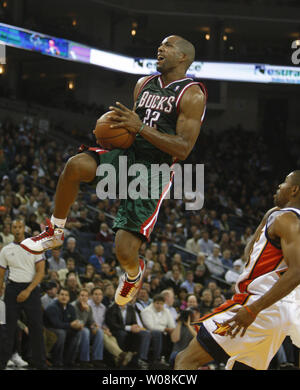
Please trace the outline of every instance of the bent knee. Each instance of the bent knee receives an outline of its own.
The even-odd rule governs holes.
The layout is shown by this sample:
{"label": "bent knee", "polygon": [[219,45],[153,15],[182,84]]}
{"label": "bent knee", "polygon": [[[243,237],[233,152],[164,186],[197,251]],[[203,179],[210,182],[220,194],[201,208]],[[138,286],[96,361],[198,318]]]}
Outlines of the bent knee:
{"label": "bent knee", "polygon": [[68,179],[73,181],[84,182],[91,182],[95,178],[97,166],[96,161],[89,154],[83,153],[74,156],[69,159],[66,164],[63,173],[64,177]]}
{"label": "bent knee", "polygon": [[120,261],[125,262],[129,262],[136,258],[137,255],[141,244],[141,240],[138,237],[131,233],[126,231],[120,230],[119,230],[116,235],[115,246],[116,244],[115,250],[116,248],[116,255],[119,260]]}

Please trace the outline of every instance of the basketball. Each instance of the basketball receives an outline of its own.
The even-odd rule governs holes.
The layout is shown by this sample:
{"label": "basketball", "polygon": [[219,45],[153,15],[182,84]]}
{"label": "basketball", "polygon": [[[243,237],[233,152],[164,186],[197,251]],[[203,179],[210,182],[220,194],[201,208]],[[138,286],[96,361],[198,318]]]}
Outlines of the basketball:
{"label": "basketball", "polygon": [[110,125],[116,123],[109,118],[109,115],[113,112],[109,111],[103,115],[97,120],[96,127],[93,131],[99,145],[106,149],[113,149],[117,148],[126,149],[131,146],[135,139],[135,135],[124,128],[111,128]]}

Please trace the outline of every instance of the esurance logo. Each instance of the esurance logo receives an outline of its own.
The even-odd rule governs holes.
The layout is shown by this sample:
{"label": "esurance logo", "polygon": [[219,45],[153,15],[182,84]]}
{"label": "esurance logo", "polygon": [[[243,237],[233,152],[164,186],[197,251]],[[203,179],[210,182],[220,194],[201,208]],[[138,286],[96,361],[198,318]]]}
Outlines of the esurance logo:
{"label": "esurance logo", "polygon": [[266,82],[288,83],[292,83],[299,84],[300,82],[300,72],[299,68],[286,67],[282,66],[274,66],[262,64],[257,64],[259,65],[255,65],[254,74],[261,80],[262,78]]}

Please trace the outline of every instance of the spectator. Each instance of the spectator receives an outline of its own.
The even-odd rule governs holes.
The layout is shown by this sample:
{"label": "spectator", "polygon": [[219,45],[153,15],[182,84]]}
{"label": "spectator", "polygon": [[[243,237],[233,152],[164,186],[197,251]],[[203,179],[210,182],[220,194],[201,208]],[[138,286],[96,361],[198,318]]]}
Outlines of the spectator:
{"label": "spectator", "polygon": [[187,301],[186,299],[187,305],[187,309],[192,308],[197,308],[198,306],[198,301],[197,296],[193,293],[187,295]]}
{"label": "spectator", "polygon": [[220,249],[218,245],[214,245],[213,252],[210,256],[207,257],[206,262],[205,262],[207,266],[210,273],[219,277],[221,277],[224,275],[225,271],[220,253]]}
{"label": "spectator", "polygon": [[240,259],[238,259],[233,262],[233,269],[229,269],[226,273],[225,276],[225,280],[229,283],[235,283],[242,272],[243,268],[243,261]]}
{"label": "spectator", "polygon": [[142,286],[138,293],[137,298],[135,305],[137,309],[138,312],[140,313],[143,309],[151,304],[153,300],[150,297],[147,289],[143,287]]}
{"label": "spectator", "polygon": [[212,240],[209,237],[209,232],[205,230],[201,233],[202,238],[200,238],[198,242],[200,247],[200,251],[205,253],[207,256],[211,254],[213,251],[214,244]]}
{"label": "spectator", "polygon": [[[88,368],[92,367],[99,368],[105,368],[103,361],[103,350],[104,346],[103,339],[103,333],[102,329],[98,326],[94,319],[92,310],[88,303],[89,296],[88,289],[82,288],[79,293],[77,300],[72,303],[75,309],[76,313],[76,317],[83,325],[83,329],[80,330],[80,339],[79,354],[80,366],[83,368]],[[90,364],[90,355],[92,358],[92,364]],[[90,344],[92,348],[90,349]]]}
{"label": "spectator", "polygon": [[45,310],[50,303],[52,303],[57,296],[58,288],[56,283],[54,282],[47,282],[45,286],[45,294],[41,297],[41,301],[43,309]]}
{"label": "spectator", "polygon": [[104,248],[103,246],[99,244],[94,247],[94,254],[92,254],[89,258],[88,262],[94,266],[97,273],[101,273],[102,269],[102,265],[105,261],[105,259],[103,256],[104,252]]}
{"label": "spectator", "polygon": [[81,286],[78,282],[77,278],[76,273],[71,271],[67,275],[65,283],[65,287],[68,289],[69,293],[69,300],[71,303],[76,300],[80,290]]}
{"label": "spectator", "polygon": [[173,288],[175,295],[177,295],[179,291],[179,289],[183,281],[183,279],[182,275],[180,271],[180,267],[176,264],[172,266],[171,272],[171,276],[169,277],[166,276],[162,278],[162,285],[164,289],[171,288]]}
{"label": "spectator", "polygon": [[198,231],[194,232],[193,237],[187,240],[186,243],[185,247],[187,250],[196,254],[200,252],[201,251],[201,247],[199,241],[199,240],[201,236],[200,230],[196,230]]}
{"label": "spectator", "polygon": [[115,289],[112,283],[108,283],[104,288],[104,292],[103,303],[107,308],[112,304],[114,303],[115,291]]}
{"label": "spectator", "polygon": [[66,268],[58,270],[57,272],[58,274],[60,284],[63,285],[65,284],[66,277],[69,272],[74,272],[77,278],[77,282],[80,284],[79,276],[76,270],[75,260],[72,258],[70,257],[66,259]]}
{"label": "spectator", "polygon": [[194,328],[191,324],[192,322],[197,320],[200,316],[200,312],[192,309],[182,310],[179,315],[177,319],[176,326],[174,330],[171,334],[171,339],[173,346],[169,361],[172,368],[173,367],[177,353],[185,349],[191,341],[197,334],[196,330]]}
{"label": "spectator", "polygon": [[187,308],[187,299],[188,293],[186,288],[182,288],[180,287],[177,294],[178,298],[178,306],[180,310],[183,310]]}
{"label": "spectator", "polygon": [[175,300],[174,291],[171,289],[166,289],[162,291],[161,294],[164,298],[165,302],[164,307],[168,309],[170,312],[175,322],[178,316],[178,313],[175,307],[174,306]]}
{"label": "spectator", "polygon": [[125,351],[133,351],[137,352],[132,361],[135,361],[135,368],[142,369],[148,369],[148,359],[151,336],[150,332],[142,328],[138,325],[136,315],[133,306],[130,305],[120,306],[114,303],[106,310],[105,322],[111,331],[111,332],[116,338],[121,349]]}
{"label": "spectator", "polygon": [[252,228],[249,226],[247,227],[246,228],[244,234],[241,235],[241,243],[245,246],[250,242],[253,236]]}
{"label": "spectator", "polygon": [[79,275],[79,277],[81,284],[83,284],[87,283],[92,282],[95,275],[95,269],[93,265],[92,264],[88,264],[85,266],[85,270],[84,274]]}
{"label": "spectator", "polygon": [[204,289],[201,295],[199,308],[200,308],[201,315],[205,315],[211,312],[213,303],[213,295],[210,289]]}
{"label": "spectator", "polygon": [[84,272],[84,268],[88,261],[84,259],[84,258],[81,254],[76,248],[76,239],[73,237],[69,237],[66,243],[66,247],[61,256],[65,259],[69,257],[71,257],[75,259],[77,272],[78,271],[80,273]]}
{"label": "spectator", "polygon": [[2,238],[3,246],[5,246],[14,241],[14,237],[12,233],[11,235],[11,224],[9,223],[5,223],[3,227],[3,231],[0,234],[0,235]]}
{"label": "spectator", "polygon": [[160,293],[164,285],[163,282],[164,281],[160,279],[159,276],[154,274],[154,275],[151,276],[150,285],[150,289],[149,294],[152,299],[155,295],[156,295]]}
{"label": "spectator", "polygon": [[161,266],[162,271],[165,273],[167,273],[169,270],[168,266],[167,261],[166,255],[163,253],[159,253],[157,259],[158,262]]}
{"label": "spectator", "polygon": [[96,236],[96,240],[98,240],[102,242],[112,243],[114,241],[114,237],[112,232],[107,224],[108,223],[103,222],[100,224],[100,228],[99,232],[97,232]]}
{"label": "spectator", "polygon": [[194,274],[192,270],[188,270],[186,273],[186,279],[181,283],[180,287],[185,287],[187,289],[188,293],[193,293],[194,291],[195,284],[194,281]]}
{"label": "spectator", "polygon": [[102,279],[110,280],[111,281],[115,275],[116,274],[114,270],[112,270],[110,264],[107,262],[106,262],[102,264],[102,269],[100,275]]}
{"label": "spectator", "polygon": [[141,311],[141,318],[146,328],[151,331],[152,336],[158,338],[158,343],[154,352],[154,360],[160,362],[162,354],[168,358],[171,352],[171,341],[170,336],[175,328],[175,322],[170,311],[166,308],[164,306],[165,303],[163,295],[157,295],[153,298],[153,302],[147,307]]}
{"label": "spectator", "polygon": [[75,366],[75,359],[77,355],[79,347],[81,333],[80,332],[84,327],[76,317],[75,308],[69,303],[70,299],[69,291],[65,288],[61,288],[55,301],[48,305],[44,313],[44,319],[46,328],[55,333],[57,337],[57,340],[52,349],[51,353],[53,366],[58,368],[61,367],[71,367]]}
{"label": "spectator", "polygon": [[231,251],[227,249],[223,251],[222,262],[223,265],[225,269],[232,269],[233,265],[233,263],[231,257]]}
{"label": "spectator", "polygon": [[228,215],[225,213],[224,212],[221,216],[220,226],[220,230],[223,231],[228,232],[230,231],[230,227],[228,223]]}
{"label": "spectator", "polygon": [[59,249],[52,249],[51,252],[52,256],[51,257],[47,259],[48,266],[48,270],[53,270],[58,271],[66,268],[66,263],[64,259],[60,256],[61,252],[61,250]]}
{"label": "spectator", "polygon": [[130,362],[133,356],[133,353],[129,351],[125,352],[120,348],[116,339],[112,334],[109,328],[105,323],[105,319],[106,307],[102,304],[103,296],[102,288],[96,287],[92,291],[91,298],[88,302],[93,312],[93,316],[97,325],[98,325],[99,329],[102,329],[103,333],[104,348],[113,356],[116,367],[126,367]]}

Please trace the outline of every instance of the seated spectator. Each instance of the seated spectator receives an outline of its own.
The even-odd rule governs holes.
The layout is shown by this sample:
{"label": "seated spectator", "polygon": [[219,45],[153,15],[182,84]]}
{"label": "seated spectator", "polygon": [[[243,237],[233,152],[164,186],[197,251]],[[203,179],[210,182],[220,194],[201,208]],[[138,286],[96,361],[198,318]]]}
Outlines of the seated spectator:
{"label": "seated spectator", "polygon": [[42,306],[44,310],[45,310],[50,303],[52,303],[57,296],[58,288],[56,283],[52,282],[46,282],[45,289],[45,293],[41,298]]}
{"label": "seated spectator", "polygon": [[232,269],[233,266],[233,262],[231,256],[231,251],[227,249],[223,251],[222,259],[222,263],[225,268],[226,272],[228,269]]}
{"label": "seated spectator", "polygon": [[186,307],[187,309],[192,308],[197,308],[198,306],[198,300],[197,296],[193,293],[189,294],[188,293],[186,301],[187,303],[187,307]]}
{"label": "seated spectator", "polygon": [[80,330],[84,327],[77,318],[76,320],[76,315],[75,308],[69,303],[70,297],[69,292],[66,288],[61,288],[58,294],[57,299],[48,305],[44,312],[44,321],[45,327],[56,334],[57,340],[51,351],[51,360],[54,367],[62,367],[64,366],[71,367],[75,365],[75,360],[78,352],[80,339]]}
{"label": "seated spectator", "polygon": [[152,298],[156,295],[159,294],[162,289],[162,285],[163,287],[164,285],[158,275],[152,275],[151,277],[150,284],[150,289],[149,294],[151,299]]}
{"label": "seated spectator", "polygon": [[137,353],[132,360],[132,363],[135,364],[135,368],[142,369],[148,369],[148,359],[151,336],[150,332],[142,328],[138,325],[134,307],[130,305],[120,306],[114,303],[106,310],[105,322],[117,340],[120,347],[123,351],[132,351]]}
{"label": "seated spectator", "polygon": [[88,261],[84,258],[76,247],[76,239],[73,237],[69,237],[66,243],[66,247],[61,256],[65,259],[69,257],[70,257],[74,258],[76,265],[76,270],[80,273],[84,272],[84,268]]}
{"label": "seated spectator", "polygon": [[240,259],[238,259],[233,262],[233,269],[228,270],[225,275],[225,280],[229,283],[235,283],[242,272],[243,268],[244,265],[242,260]]}
{"label": "seated spectator", "polygon": [[[103,361],[103,350],[104,346],[103,339],[103,333],[102,329],[98,326],[94,319],[92,310],[88,303],[89,294],[86,288],[82,288],[79,293],[77,300],[72,303],[75,309],[76,313],[76,317],[83,325],[83,329],[79,331],[81,333],[79,350],[79,354],[80,366],[83,368],[88,368],[92,367],[101,368],[105,368]],[[92,364],[90,364],[90,355],[92,358]],[[90,344],[92,348],[90,349]]]}
{"label": "seated spectator", "polygon": [[147,307],[141,311],[141,318],[143,323],[146,328],[152,332],[152,338],[155,330],[155,336],[158,337],[159,342],[154,352],[155,355],[154,360],[159,362],[161,360],[161,356],[165,356],[168,358],[171,352],[171,341],[170,336],[174,330],[176,325],[171,313],[168,309],[164,307],[165,302],[163,295],[157,295],[153,298],[153,302]]}
{"label": "seated spectator", "polygon": [[79,276],[76,270],[75,260],[72,258],[70,257],[66,259],[66,268],[58,270],[58,273],[60,284],[63,285],[65,284],[66,277],[68,273],[72,271],[73,272],[76,274],[78,283],[80,283]]}
{"label": "seated spectator", "polygon": [[164,273],[167,273],[169,270],[168,266],[167,261],[166,255],[162,253],[159,253],[157,259],[158,263],[160,264],[162,269]]}
{"label": "seated spectator", "polygon": [[205,285],[206,284],[210,277],[210,273],[206,264],[202,264],[204,265],[198,265],[195,270],[193,275],[194,279],[194,283],[197,284]]}
{"label": "seated spectator", "polygon": [[220,249],[218,245],[214,245],[213,252],[210,256],[208,256],[205,262],[207,266],[209,271],[211,274],[216,276],[221,277],[223,276],[225,271],[220,254]]}
{"label": "seated spectator", "polygon": [[116,339],[112,334],[108,326],[106,325],[105,320],[106,307],[102,304],[103,296],[102,288],[96,287],[92,291],[91,298],[88,302],[93,312],[93,316],[96,323],[101,330],[102,328],[103,334],[104,348],[113,356],[116,367],[126,367],[130,362],[133,356],[133,353],[129,351],[125,352],[120,348],[118,343]]}
{"label": "seated spectator", "polygon": [[189,238],[186,242],[185,247],[187,250],[196,254],[200,252],[201,250],[200,243],[199,245],[199,240],[201,236],[200,230],[196,230],[198,231],[195,231],[192,238]]}
{"label": "seated spectator", "polygon": [[89,257],[88,262],[94,266],[97,273],[101,273],[102,269],[102,265],[105,261],[105,259],[103,256],[104,252],[104,248],[103,246],[99,244],[94,247],[94,254],[93,254]]}
{"label": "seated spectator", "polygon": [[104,288],[104,292],[103,303],[107,308],[112,304],[114,303],[115,292],[115,288],[111,282],[109,282]]}
{"label": "seated spectator", "polygon": [[161,282],[164,289],[171,288],[173,288],[175,295],[177,295],[181,286],[182,282],[184,281],[179,266],[175,264],[175,265],[172,266],[171,273],[170,277],[169,277],[166,275],[163,277]]}
{"label": "seated spectator", "polygon": [[31,232],[37,231],[41,231],[40,226],[37,222],[36,223],[37,217],[35,213],[31,213],[28,219],[28,223],[26,220],[26,224],[31,230]]}
{"label": "seated spectator", "polygon": [[228,223],[228,215],[225,213],[224,212],[221,216],[220,225],[220,230],[223,231],[228,232],[230,231],[230,227]]}
{"label": "seated spectator", "polygon": [[205,315],[211,312],[213,303],[213,295],[210,289],[204,289],[202,293],[200,298],[200,302],[199,306],[201,314],[201,315]]}
{"label": "seated spectator", "polygon": [[113,270],[108,262],[106,262],[102,264],[102,269],[100,273],[101,278],[104,280],[104,279],[108,280],[112,280],[112,279],[115,275],[116,274],[115,270]]}
{"label": "seated spectator", "polygon": [[209,232],[205,230],[201,233],[201,237],[198,242],[200,247],[200,251],[205,253],[208,256],[213,252],[214,242],[210,239]]}
{"label": "seated spectator", "polygon": [[152,249],[147,248],[145,251],[145,255],[144,257],[146,261],[147,268],[153,269],[152,268],[154,263],[153,258],[153,254],[151,250]]}
{"label": "seated spectator", "polygon": [[5,223],[3,227],[3,231],[1,233],[0,231],[0,235],[2,239],[3,246],[5,246],[10,243],[14,241],[14,236],[15,235],[11,234],[11,224],[9,223]]}
{"label": "seated spectator", "polygon": [[79,277],[81,284],[86,284],[84,283],[92,282],[95,275],[95,269],[93,265],[92,264],[88,264],[85,266],[85,270],[84,274],[79,275]]}
{"label": "seated spectator", "polygon": [[107,224],[108,223],[102,222],[100,225],[100,229],[97,233],[96,236],[96,240],[98,240],[101,242],[111,242],[111,244],[114,240],[114,237],[113,232],[112,232]]}
{"label": "seated spectator", "polygon": [[192,270],[188,270],[186,273],[186,279],[181,283],[180,287],[185,287],[187,289],[188,293],[193,293],[194,291],[194,285],[195,287],[194,278],[194,274]]}
{"label": "seated spectator", "polygon": [[157,262],[158,260],[158,243],[156,242],[151,242],[150,247],[151,252],[152,250],[152,258],[154,262]]}
{"label": "seated spectator", "polygon": [[244,232],[241,236],[241,243],[245,246],[250,242],[253,236],[253,232],[251,227],[250,226],[246,227],[246,228]]}
{"label": "seated spectator", "polygon": [[169,310],[175,322],[178,316],[178,313],[174,305],[175,301],[174,291],[171,289],[166,289],[162,291],[161,294],[164,298],[165,303],[164,306],[166,308]]}
{"label": "seated spectator", "polygon": [[178,298],[178,303],[175,305],[181,310],[183,310],[187,308],[187,303],[186,298],[187,300],[188,293],[186,288],[182,288],[180,287],[177,294]]}
{"label": "seated spectator", "polygon": [[51,253],[52,256],[47,259],[48,266],[48,270],[53,270],[58,271],[66,268],[66,263],[64,259],[64,258],[61,257],[61,250],[59,249],[53,249],[52,248]]}
{"label": "seated spectator", "polygon": [[137,297],[135,305],[138,311],[139,312],[151,304],[153,300],[150,297],[147,289],[142,286],[139,291],[137,295]]}
{"label": "seated spectator", "polygon": [[171,339],[173,346],[171,354],[169,360],[171,367],[173,367],[177,353],[185,349],[191,341],[197,334],[196,330],[191,324],[192,322],[197,320],[200,316],[200,312],[192,309],[188,309],[186,310],[182,310],[177,318],[175,330],[171,334]]}
{"label": "seated spectator", "polygon": [[69,293],[69,301],[72,302],[76,300],[80,290],[81,286],[78,282],[77,278],[76,273],[71,271],[67,275],[64,287],[68,289]]}

